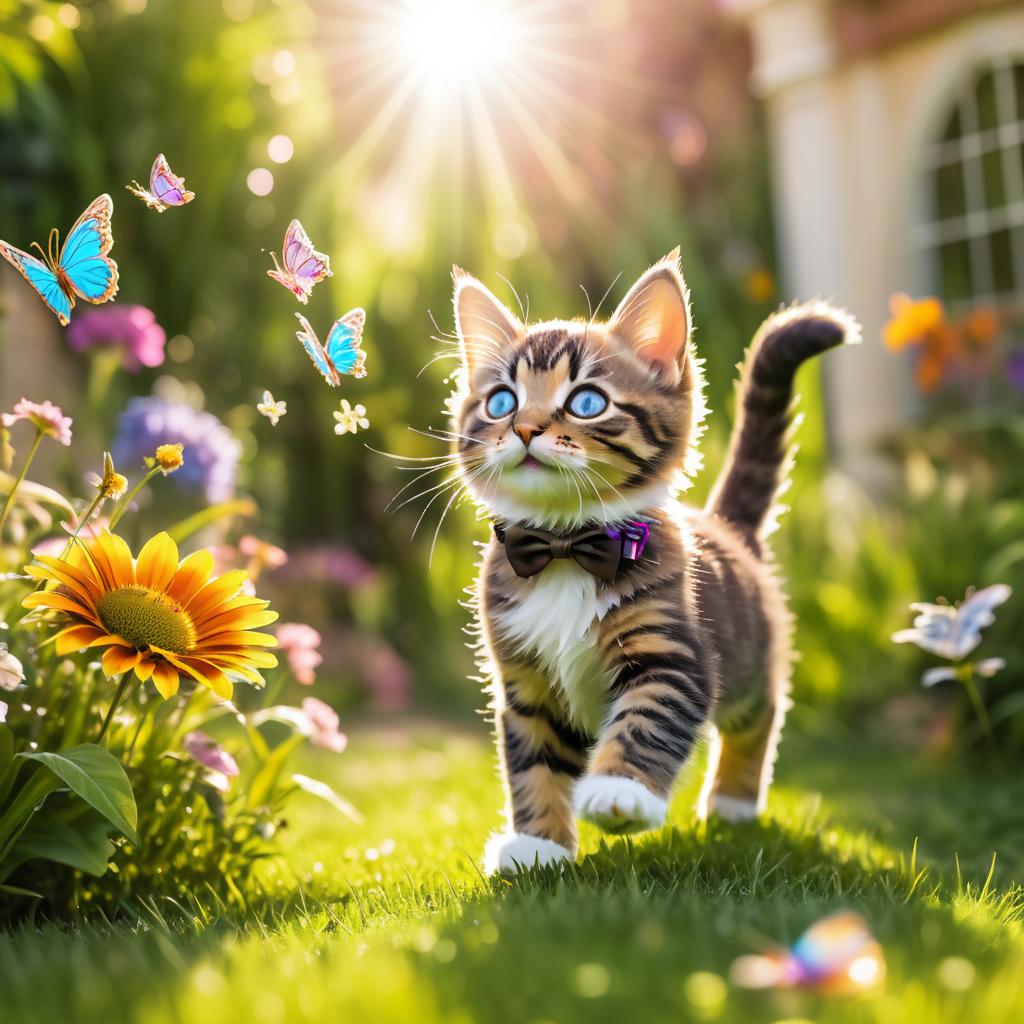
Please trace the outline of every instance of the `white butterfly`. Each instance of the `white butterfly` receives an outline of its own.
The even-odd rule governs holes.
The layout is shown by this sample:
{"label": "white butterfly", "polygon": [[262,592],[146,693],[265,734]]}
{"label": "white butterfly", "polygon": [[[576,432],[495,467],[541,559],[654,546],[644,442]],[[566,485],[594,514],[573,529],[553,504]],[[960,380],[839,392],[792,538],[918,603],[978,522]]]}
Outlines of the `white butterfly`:
{"label": "white butterfly", "polygon": [[[995,622],[993,609],[1008,600],[1013,590],[1006,584],[997,584],[968,595],[958,607],[925,603],[914,603],[909,607],[918,613],[913,622],[913,628],[898,631],[890,637],[894,643],[911,643],[928,652],[951,661],[959,661],[974,650],[981,642],[981,630]],[[930,682],[940,681],[937,677]]]}

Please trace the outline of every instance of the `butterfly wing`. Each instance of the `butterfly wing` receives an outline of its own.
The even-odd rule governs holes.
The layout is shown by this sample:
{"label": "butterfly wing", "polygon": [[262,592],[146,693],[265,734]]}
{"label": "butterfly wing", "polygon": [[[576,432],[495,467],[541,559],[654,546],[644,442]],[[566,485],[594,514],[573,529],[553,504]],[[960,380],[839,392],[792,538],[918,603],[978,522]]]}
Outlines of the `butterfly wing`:
{"label": "butterfly wing", "polygon": [[74,224],[65,241],[59,260],[59,269],[67,279],[70,286],[80,297],[94,304],[103,303],[113,298],[118,288],[118,270],[116,262],[107,256],[113,244],[111,221],[113,202],[109,195],[105,194],[95,199]]}
{"label": "butterfly wing", "polygon": [[185,188],[184,178],[174,174],[162,152],[155,159],[151,170],[150,185],[152,195],[162,203],[169,206],[181,206],[191,202],[195,194]]}
{"label": "butterfly wing", "polygon": [[341,382],[337,373],[333,368],[326,352],[306,318],[300,314],[296,313],[302,329],[295,334],[297,338],[303,346],[313,363],[330,386],[335,387]]}
{"label": "butterfly wing", "polygon": [[57,276],[44,262],[26,252],[4,242],[0,241],[0,254],[21,273],[37,292],[49,308],[57,317],[62,326],[69,324],[74,298],[64,292]]}
{"label": "butterfly wing", "polygon": [[365,311],[359,307],[352,310],[336,321],[329,333],[325,347],[327,357],[337,374],[345,374],[360,378],[367,376],[364,368],[365,354],[361,348],[363,329],[365,322]]}
{"label": "butterfly wing", "polygon": [[286,230],[282,255],[284,270],[297,288],[293,288],[298,298],[305,303],[316,284],[332,274],[327,255],[316,251],[308,235],[298,219],[293,219]]}

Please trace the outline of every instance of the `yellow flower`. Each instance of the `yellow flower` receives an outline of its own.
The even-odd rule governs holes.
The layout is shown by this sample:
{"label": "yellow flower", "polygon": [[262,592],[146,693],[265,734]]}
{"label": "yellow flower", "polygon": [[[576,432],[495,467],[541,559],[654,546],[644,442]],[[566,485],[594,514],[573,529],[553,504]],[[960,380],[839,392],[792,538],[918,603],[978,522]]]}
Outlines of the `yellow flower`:
{"label": "yellow flower", "polygon": [[341,435],[350,432],[354,434],[361,428],[365,429],[369,427],[369,421],[366,417],[366,408],[361,404],[352,407],[347,399],[341,399],[341,409],[333,414],[337,422],[334,429],[336,434]]}
{"label": "yellow flower", "polygon": [[156,450],[154,458],[145,460],[149,466],[158,465],[165,477],[179,469],[183,464],[183,444],[178,444],[166,444],[159,446]]}
{"label": "yellow flower", "polygon": [[103,474],[97,485],[100,496],[106,499],[117,500],[123,495],[127,487],[127,479],[115,471],[110,452],[104,452],[104,461]]}
{"label": "yellow flower", "polygon": [[69,622],[54,638],[58,656],[85,648],[104,647],[103,670],[109,676],[131,671],[143,682],[151,678],[164,698],[176,694],[182,673],[226,699],[233,693],[229,671],[253,682],[262,680],[257,669],[275,667],[278,660],[263,648],[277,645],[274,637],[255,630],[276,620],[278,614],[267,610],[267,603],[240,592],[247,574],[237,570],[212,579],[213,557],[207,549],[194,552],[179,563],[177,547],[166,532],[149,539],[135,560],[125,540],[104,530],[94,540],[78,542],[66,560],[41,556],[25,570],[30,575],[58,586],[28,595],[23,606],[57,612]]}

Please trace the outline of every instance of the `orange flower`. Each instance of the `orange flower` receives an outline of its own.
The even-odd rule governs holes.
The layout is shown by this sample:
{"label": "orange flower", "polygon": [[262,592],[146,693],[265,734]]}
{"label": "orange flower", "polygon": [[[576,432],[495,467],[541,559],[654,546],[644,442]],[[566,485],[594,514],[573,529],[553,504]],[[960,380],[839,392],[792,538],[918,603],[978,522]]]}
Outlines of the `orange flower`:
{"label": "orange flower", "polygon": [[66,560],[41,556],[25,570],[34,578],[57,584],[56,588],[37,591],[23,601],[25,607],[55,611],[70,622],[54,637],[58,656],[91,647],[105,647],[102,666],[108,677],[131,671],[143,682],[151,678],[165,699],[177,693],[180,675],[185,674],[226,700],[233,693],[229,672],[260,683],[258,669],[275,667],[278,660],[263,648],[277,645],[273,637],[255,630],[276,620],[278,614],[267,610],[267,603],[240,592],[247,574],[237,570],[212,579],[213,559],[208,550],[194,552],[179,563],[177,547],[167,533],[158,534],[145,544],[136,560],[122,538],[105,531],[92,540],[79,540]]}
{"label": "orange flower", "polygon": [[909,345],[921,343],[929,334],[942,328],[946,322],[943,306],[938,299],[930,297],[915,301],[905,294],[896,292],[890,299],[890,308],[892,316],[883,329],[883,335],[886,345],[893,350],[899,350]]}
{"label": "orange flower", "polygon": [[984,346],[992,342],[999,334],[999,322],[993,310],[986,307],[980,307],[970,313],[963,324],[969,338],[979,345]]}

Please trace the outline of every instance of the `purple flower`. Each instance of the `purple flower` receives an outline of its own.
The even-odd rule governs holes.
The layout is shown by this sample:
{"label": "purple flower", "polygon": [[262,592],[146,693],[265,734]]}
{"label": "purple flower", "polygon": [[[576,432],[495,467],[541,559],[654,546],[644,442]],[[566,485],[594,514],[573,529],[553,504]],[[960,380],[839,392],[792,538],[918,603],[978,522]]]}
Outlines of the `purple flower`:
{"label": "purple flower", "polygon": [[197,410],[186,404],[173,402],[157,397],[131,399],[126,409],[119,417],[112,452],[115,463],[122,466],[140,465],[160,445],[179,443],[185,447],[185,465],[171,477],[180,487],[201,489],[210,504],[228,500],[234,493],[236,470],[242,447],[226,427],[211,413]]}
{"label": "purple flower", "polygon": [[1018,390],[1024,392],[1024,350],[1019,350],[1011,354],[1007,362],[1006,370],[1008,379],[1012,386]]}
{"label": "purple flower", "polygon": [[191,758],[204,767],[228,777],[238,776],[240,772],[238,765],[232,755],[208,735],[200,731],[191,731],[184,738],[184,747],[186,752]]}
{"label": "purple flower", "polygon": [[136,374],[144,367],[159,367],[164,361],[166,333],[156,321],[155,314],[147,308],[139,305],[126,305],[85,311],[77,315],[66,331],[69,346],[76,351],[83,351],[96,347],[121,347],[124,369]]}

